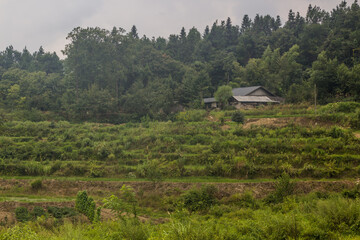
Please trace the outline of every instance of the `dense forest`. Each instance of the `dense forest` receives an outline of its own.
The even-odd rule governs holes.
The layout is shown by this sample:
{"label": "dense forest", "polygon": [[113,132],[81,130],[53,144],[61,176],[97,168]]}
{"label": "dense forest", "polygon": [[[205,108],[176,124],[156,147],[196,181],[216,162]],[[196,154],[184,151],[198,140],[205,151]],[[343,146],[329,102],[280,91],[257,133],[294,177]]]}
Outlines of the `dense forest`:
{"label": "dense forest", "polygon": [[360,100],[360,6],[356,0],[351,5],[343,1],[331,11],[327,12],[319,7],[309,5],[306,16],[302,16],[290,10],[286,22],[282,23],[279,17],[256,15],[252,20],[248,15],[244,15],[241,25],[235,25],[230,18],[224,21],[215,21],[211,27],[207,26],[202,33],[194,27],[188,30],[182,28],[179,35],[171,35],[166,39],[161,37],[151,38],[139,36],[135,25],[128,33],[123,28],[115,27],[111,30],[96,28],[76,28],[68,34],[69,43],[63,51],[65,59],[61,61],[56,53],[45,52],[42,47],[32,54],[26,48],[21,52],[10,46],[0,53],[0,117],[16,120],[23,119],[35,121],[45,120],[92,121],[117,123],[138,120],[145,116],[155,119],[171,119],[172,114],[182,108],[202,108],[202,98],[212,96],[219,86],[226,85],[237,87],[261,85],[292,103],[313,101],[313,97],[315,86],[320,103],[349,100],[354,101]]}

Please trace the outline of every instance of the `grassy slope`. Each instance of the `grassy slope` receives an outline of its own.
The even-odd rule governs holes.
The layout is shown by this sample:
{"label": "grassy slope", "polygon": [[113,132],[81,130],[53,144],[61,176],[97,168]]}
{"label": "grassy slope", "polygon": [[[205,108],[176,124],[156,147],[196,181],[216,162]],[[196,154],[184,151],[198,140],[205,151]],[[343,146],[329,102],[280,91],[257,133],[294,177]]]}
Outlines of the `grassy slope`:
{"label": "grassy slope", "polygon": [[[248,119],[248,123],[242,127],[228,120],[231,116],[231,111],[214,111],[208,115],[201,111],[190,111],[182,115],[184,120],[176,122],[146,122],[138,124],[131,123],[117,126],[104,124],[72,124],[65,122],[52,123],[48,122],[33,123],[27,122],[9,122],[3,125],[0,140],[0,171],[1,175],[20,176],[82,177],[119,179],[125,179],[131,181],[140,181],[145,178],[150,178],[147,170],[154,166],[156,170],[162,170],[164,177],[174,181],[238,181],[233,179],[274,179],[284,171],[289,172],[293,177],[308,178],[322,178],[357,177],[357,166],[360,161],[358,148],[359,142],[350,129],[339,128],[334,126],[346,126],[345,122],[336,123],[329,121],[322,114],[322,121],[312,115],[313,110],[305,106],[290,106],[284,105],[244,111],[246,115],[259,117],[262,119]],[[331,120],[338,119],[332,116]],[[225,119],[224,124],[220,119]]]}
{"label": "grassy slope", "polygon": [[[357,154],[359,143],[352,129],[342,129],[346,122],[332,123],[323,118],[320,122],[321,127],[314,125],[311,109],[285,107],[281,109],[271,108],[251,111],[246,114],[251,117],[285,119],[291,117],[306,117],[306,121],[284,123],[279,121],[272,125],[250,127],[246,130],[239,131],[237,125],[227,121],[230,117],[230,112],[213,112],[211,121],[207,116],[202,122],[168,123],[147,123],[116,126],[93,124],[79,124],[57,123],[54,130],[49,123],[27,124],[24,132],[21,124],[11,122],[0,142],[4,147],[7,143],[14,152],[2,152],[11,158],[3,158],[1,168],[14,164],[24,164],[23,176],[7,176],[2,179],[14,188],[2,188],[0,204],[14,201],[28,207],[35,203],[62,202],[66,203],[73,202],[76,191],[88,188],[95,200],[100,201],[106,196],[117,191],[122,183],[126,182],[132,185],[139,195],[140,213],[143,219],[150,219],[165,218],[165,224],[160,225],[132,223],[131,221],[98,223],[91,226],[66,223],[55,231],[48,230],[52,220],[42,220],[24,225],[41,239],[71,239],[76,238],[103,239],[111,235],[127,239],[146,239],[151,235],[153,239],[172,239],[176,236],[210,239],[220,238],[235,239],[241,236],[245,239],[284,239],[288,237],[306,239],[356,239],[358,222],[360,221],[359,206],[356,200],[346,199],[337,194],[330,196],[327,191],[342,191],[346,185],[350,188],[354,186],[354,181],[344,181],[344,176],[352,178],[358,177],[357,172],[347,170],[357,165]],[[181,202],[181,196],[194,186],[199,186],[205,183],[215,183],[222,194],[220,202],[201,214],[194,213],[189,215],[184,211],[175,211]],[[246,197],[246,190],[255,193],[273,191],[274,178],[283,171],[288,171],[297,179],[296,191],[321,191],[304,196],[290,197],[281,203],[267,205],[264,201]],[[166,172],[174,171],[174,163],[185,158],[184,168],[191,176],[183,177],[168,176],[155,188],[142,173],[141,167],[148,161],[159,160],[160,166]],[[248,172],[239,172],[229,178],[226,168],[217,172],[219,176],[205,176],[219,169],[209,167],[213,165],[244,168],[251,167],[257,171],[268,171],[268,177],[254,175],[255,179],[249,179]],[[116,176],[98,177],[91,176],[91,172],[106,168],[119,168]],[[40,175],[43,180],[44,188],[37,191],[31,190],[30,183],[40,177],[27,175]],[[70,171],[82,166],[85,170],[82,176],[74,176],[75,171]],[[51,150],[60,150],[60,155],[52,159]],[[17,151],[25,153],[22,159],[14,156]],[[37,149],[26,156],[26,149]],[[61,159],[59,168],[55,166],[54,161]],[[302,171],[308,171],[310,176],[301,176]],[[84,157],[85,150],[90,152],[89,158]],[[220,124],[220,118],[225,118],[225,125]],[[35,171],[39,166],[44,166],[42,171]],[[84,150],[89,142],[86,138],[91,139],[89,148]],[[308,177],[321,179],[314,182]],[[200,157],[204,163],[196,162]],[[121,148],[121,152],[116,152],[116,148]],[[40,150],[48,148],[49,152]]]}

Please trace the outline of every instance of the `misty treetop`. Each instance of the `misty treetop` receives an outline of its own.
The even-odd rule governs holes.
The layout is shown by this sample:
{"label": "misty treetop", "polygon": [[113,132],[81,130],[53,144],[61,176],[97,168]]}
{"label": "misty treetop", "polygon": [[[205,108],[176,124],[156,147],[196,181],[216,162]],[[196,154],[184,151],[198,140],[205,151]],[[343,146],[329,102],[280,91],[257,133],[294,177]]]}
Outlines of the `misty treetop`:
{"label": "misty treetop", "polygon": [[31,110],[33,120],[37,120],[36,111],[48,112],[57,118],[75,121],[84,121],[121,122],[139,119],[147,115],[156,119],[167,119],[182,106],[192,108],[202,108],[202,98],[213,96],[219,86],[239,87],[260,85],[283,97],[289,102],[312,102],[315,84],[317,88],[319,102],[324,103],[342,100],[360,100],[360,8],[357,0],[350,4],[344,0],[329,13],[317,6],[309,5],[306,16],[302,16],[290,10],[287,21],[283,24],[279,17],[256,15],[252,20],[248,15],[244,16],[242,22],[237,25],[229,18],[223,21],[216,21],[201,32],[194,27],[188,30],[182,28],[179,33],[170,35],[167,39],[160,37],[150,39],[145,36],[140,37],[134,25],[129,32],[115,26],[112,30],[97,28],[76,28],[68,34],[69,43],[63,51],[66,59],[60,60],[56,53],[47,53],[42,47],[37,51],[31,54],[25,47],[21,53],[10,46],[0,53],[0,107],[6,111],[16,111],[26,116]]}

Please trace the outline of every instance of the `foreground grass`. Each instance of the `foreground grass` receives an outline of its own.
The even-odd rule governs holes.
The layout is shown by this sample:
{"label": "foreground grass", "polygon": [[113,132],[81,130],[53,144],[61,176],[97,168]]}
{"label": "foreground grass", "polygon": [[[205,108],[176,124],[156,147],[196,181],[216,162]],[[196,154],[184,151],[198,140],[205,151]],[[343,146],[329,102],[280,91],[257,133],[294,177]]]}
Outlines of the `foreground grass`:
{"label": "foreground grass", "polygon": [[34,221],[8,228],[0,228],[0,239],[12,240],[19,239],[40,240],[44,239],[55,240],[89,239],[98,240],[103,239],[154,240],[160,239],[165,240],[246,240],[250,239],[257,240],[301,239],[305,240],[318,239],[347,239],[352,240],[359,239],[360,234],[358,227],[360,220],[360,204],[359,199],[349,199],[339,195],[324,195],[311,194],[304,196],[288,196],[279,202],[267,203],[263,200],[256,200],[248,196],[243,198],[239,196],[235,202],[233,198],[224,199],[201,211],[189,212],[184,205],[178,207],[167,214],[167,220],[160,222],[154,222],[148,219],[143,222],[130,216],[111,221],[103,221],[91,223],[65,221],[61,223],[42,217]]}

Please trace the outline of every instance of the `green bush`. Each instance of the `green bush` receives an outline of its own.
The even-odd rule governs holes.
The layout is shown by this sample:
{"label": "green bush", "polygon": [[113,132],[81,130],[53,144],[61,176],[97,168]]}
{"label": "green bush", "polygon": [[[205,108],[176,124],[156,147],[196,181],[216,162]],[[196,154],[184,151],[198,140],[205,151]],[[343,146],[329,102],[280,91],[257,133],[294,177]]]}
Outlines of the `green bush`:
{"label": "green bush", "polygon": [[351,121],[351,127],[356,129],[360,129],[360,109],[358,109],[355,113]]}
{"label": "green bush", "polygon": [[343,130],[340,128],[335,126],[334,128],[333,126],[329,132],[329,135],[333,138],[337,138],[344,137],[345,135],[344,130]]}
{"label": "green bush", "polygon": [[15,209],[15,216],[17,221],[20,222],[25,222],[30,220],[31,218],[31,216],[27,208],[23,207],[19,207]]}
{"label": "green bush", "polygon": [[151,160],[147,161],[142,165],[137,168],[138,175],[146,178],[152,182],[153,182],[155,188],[156,186],[156,184],[164,180],[164,167],[159,160],[155,159],[156,160]]}
{"label": "green bush", "polygon": [[215,186],[211,185],[205,185],[198,189],[193,189],[189,191],[183,195],[184,207],[190,211],[190,212],[203,211],[201,212],[207,211],[211,207],[216,204],[217,200],[215,196],[217,192],[217,190]]}
{"label": "green bush", "polygon": [[317,201],[313,214],[318,217],[322,220],[321,224],[323,225],[323,228],[333,231],[348,232],[352,229],[359,233],[358,229],[360,222],[360,206],[358,201],[350,200],[352,199],[347,199],[336,196],[337,197],[330,198],[325,200],[321,200]]}
{"label": "green bush", "polygon": [[265,198],[265,202],[270,203],[276,203],[283,202],[284,199],[288,196],[292,195],[294,191],[295,187],[295,184],[290,181],[290,177],[287,173],[283,173],[277,180],[277,181],[275,184],[275,191],[269,195]]}
{"label": "green bush", "polygon": [[48,213],[55,218],[60,219],[66,217],[71,217],[76,215],[76,213],[73,208],[63,207],[64,208],[59,207],[49,206],[47,209]]}
{"label": "green bush", "polygon": [[106,235],[111,237],[108,238],[110,239],[118,239],[145,240],[149,239],[150,235],[150,232],[147,225],[142,223],[137,219],[136,218],[132,218],[125,221],[122,221],[121,224],[117,230],[113,233]]}
{"label": "green bush", "polygon": [[204,110],[189,110],[187,111],[178,113],[176,118],[177,118],[178,121],[189,122],[198,122],[203,121],[207,114],[208,113]]}
{"label": "green bush", "polygon": [[31,189],[37,191],[43,188],[42,180],[40,179],[36,179],[38,180],[33,180],[35,181],[31,182]]}
{"label": "green bush", "polygon": [[62,163],[58,161],[54,162],[56,163],[53,163],[49,171],[50,176],[51,175],[60,170],[62,165]]}
{"label": "green bush", "polygon": [[45,211],[42,207],[38,206],[35,206],[31,214],[32,214],[32,216],[36,219],[37,217],[46,216],[46,212]]}
{"label": "green bush", "polygon": [[89,198],[86,191],[79,191],[77,195],[75,205],[75,209],[84,214],[88,218],[90,222],[92,222],[97,219],[98,216],[95,215],[101,213],[97,211],[96,210],[96,205],[94,201],[90,196]]}
{"label": "green bush", "polygon": [[320,112],[323,113],[350,113],[354,112],[358,109],[360,109],[360,103],[354,102],[340,102],[336,103],[331,103],[324,106],[320,108]]}
{"label": "green bush", "polygon": [[137,218],[137,214],[138,202],[134,189],[132,187],[125,185],[123,185],[120,190],[120,197],[113,195],[103,200],[104,205],[103,206],[104,208],[111,209],[112,212],[116,213],[117,217],[121,219],[125,219],[124,216],[125,213],[128,217],[132,214],[134,218]]}
{"label": "green bush", "polygon": [[232,121],[234,122],[243,124],[245,121],[245,116],[242,112],[238,111],[234,112],[231,118]]}
{"label": "green bush", "polygon": [[3,235],[0,235],[0,240],[40,240],[40,238],[29,226],[25,225],[21,226],[17,225],[13,227],[8,229],[7,230]]}
{"label": "green bush", "polygon": [[353,188],[355,189],[351,189],[343,190],[342,192],[342,196],[345,198],[355,199],[360,197],[360,192],[358,188]]}
{"label": "green bush", "polygon": [[20,175],[29,176],[41,176],[45,175],[44,166],[42,164],[34,162],[31,162],[24,164],[24,173]]}
{"label": "green bush", "polygon": [[217,218],[219,218],[223,216],[224,214],[229,213],[233,210],[228,206],[226,205],[215,205],[211,207],[209,211],[209,214],[215,216]]}
{"label": "green bush", "polygon": [[223,203],[237,206],[243,208],[247,208],[258,209],[259,207],[259,205],[256,199],[254,198],[252,193],[250,192],[246,192],[242,194],[236,194],[232,195],[229,197],[222,200]]}

